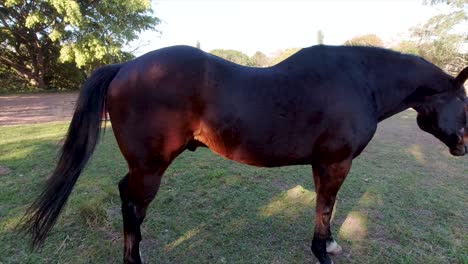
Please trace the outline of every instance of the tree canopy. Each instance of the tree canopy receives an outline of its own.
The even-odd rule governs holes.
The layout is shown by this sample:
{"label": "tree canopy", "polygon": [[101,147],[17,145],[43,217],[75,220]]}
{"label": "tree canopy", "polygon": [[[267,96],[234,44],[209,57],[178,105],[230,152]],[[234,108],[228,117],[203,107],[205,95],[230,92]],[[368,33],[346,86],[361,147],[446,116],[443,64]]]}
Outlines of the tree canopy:
{"label": "tree canopy", "polygon": [[453,74],[457,74],[460,70],[468,64],[468,8],[468,2],[465,0],[432,0],[424,2],[431,5],[444,4],[448,6],[448,12],[437,15],[431,18],[425,23],[411,29],[411,39],[399,43],[395,48],[396,49],[404,52],[411,53],[421,56],[434,63],[445,70]]}
{"label": "tree canopy", "polygon": [[298,52],[302,48],[290,48],[280,51],[277,55],[276,54],[272,60],[272,64],[274,65],[277,64],[293,55]]}
{"label": "tree canopy", "polygon": [[[82,73],[88,73],[96,67],[104,64],[116,62],[130,58],[131,54],[121,51],[124,45],[137,38],[139,31],[155,29],[160,20],[151,15],[150,0],[2,0],[0,4],[0,63],[7,65],[6,74],[13,74],[34,86],[44,88],[61,79],[77,76],[78,67]],[[70,71],[75,71],[75,74],[70,76]]]}
{"label": "tree canopy", "polygon": [[351,39],[345,42],[344,45],[355,46],[370,46],[383,47],[384,45],[383,40],[382,42],[381,38],[374,34],[365,34],[367,35],[358,36],[354,37]]}
{"label": "tree canopy", "polygon": [[257,51],[250,59],[251,63],[250,61],[251,66],[260,67],[265,67],[269,66],[270,62],[270,59],[263,53],[259,51]]}
{"label": "tree canopy", "polygon": [[252,66],[249,56],[240,51],[236,50],[228,49],[215,49],[210,51],[210,53],[219,57],[223,58],[232,62],[246,66]]}

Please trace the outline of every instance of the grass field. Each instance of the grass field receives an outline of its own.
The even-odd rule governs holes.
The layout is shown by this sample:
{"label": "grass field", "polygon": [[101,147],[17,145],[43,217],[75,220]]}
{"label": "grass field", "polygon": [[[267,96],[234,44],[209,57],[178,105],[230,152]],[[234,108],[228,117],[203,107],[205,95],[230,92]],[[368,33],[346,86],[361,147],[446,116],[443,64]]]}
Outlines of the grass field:
{"label": "grass field", "polygon": [[[143,258],[150,263],[316,263],[309,249],[313,229],[315,196],[310,166],[303,166],[263,169],[237,164],[214,155],[208,149],[198,149],[195,153],[187,152],[180,156],[166,173],[161,190],[149,210],[148,216],[143,226]],[[334,257],[335,263],[468,263],[468,177],[468,158],[453,158],[440,142],[415,128],[414,112],[407,111],[382,123],[374,139],[361,156],[355,160],[353,168],[339,194],[333,229],[335,236],[344,249],[344,254]],[[0,127],[0,166],[9,168],[10,172],[0,177],[0,263],[121,263],[122,246],[120,204],[116,184],[126,172],[126,165],[117,148],[111,129],[108,129],[85,173],[81,176],[65,209],[42,250],[34,253],[29,248],[27,239],[16,234],[13,229],[29,203],[37,196],[53,167],[60,141],[67,128],[67,123],[49,123],[47,124]]]}

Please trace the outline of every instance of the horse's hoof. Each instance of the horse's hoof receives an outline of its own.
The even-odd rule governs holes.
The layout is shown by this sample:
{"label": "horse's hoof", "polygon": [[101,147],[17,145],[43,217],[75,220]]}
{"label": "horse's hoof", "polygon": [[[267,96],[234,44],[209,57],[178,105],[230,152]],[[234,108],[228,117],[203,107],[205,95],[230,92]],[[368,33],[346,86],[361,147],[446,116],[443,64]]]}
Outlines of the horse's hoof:
{"label": "horse's hoof", "polygon": [[334,254],[332,255],[337,255],[342,253],[342,247],[335,242],[337,241],[333,241],[327,245],[326,249],[327,253]]}

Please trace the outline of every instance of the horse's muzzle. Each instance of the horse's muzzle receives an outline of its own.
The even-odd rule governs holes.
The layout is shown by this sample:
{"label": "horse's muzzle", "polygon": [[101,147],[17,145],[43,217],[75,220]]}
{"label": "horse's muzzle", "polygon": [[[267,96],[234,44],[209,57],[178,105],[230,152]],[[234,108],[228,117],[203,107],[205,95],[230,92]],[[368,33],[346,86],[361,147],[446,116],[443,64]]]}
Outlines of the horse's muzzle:
{"label": "horse's muzzle", "polygon": [[460,136],[460,138],[459,142],[455,147],[450,149],[450,153],[455,156],[462,156],[468,153],[468,129],[464,129],[463,132],[464,132],[463,136]]}
{"label": "horse's muzzle", "polygon": [[450,153],[455,156],[463,156],[468,153],[468,146],[466,145],[464,146],[450,149]]}

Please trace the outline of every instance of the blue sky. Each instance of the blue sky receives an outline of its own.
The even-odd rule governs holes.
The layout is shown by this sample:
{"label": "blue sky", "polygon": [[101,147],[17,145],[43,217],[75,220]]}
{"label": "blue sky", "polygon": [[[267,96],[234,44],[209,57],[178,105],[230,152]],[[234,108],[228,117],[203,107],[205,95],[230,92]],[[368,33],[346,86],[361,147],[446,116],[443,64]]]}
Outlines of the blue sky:
{"label": "blue sky", "polygon": [[195,46],[199,40],[203,50],[208,51],[217,48],[241,50],[251,56],[256,50],[269,54],[281,49],[310,46],[316,44],[318,30],[323,30],[325,37],[325,44],[339,45],[354,36],[372,33],[378,35],[387,43],[393,43],[404,37],[409,28],[425,22],[428,18],[442,11],[435,7],[422,5],[422,0],[362,0],[358,1],[332,0],[296,0],[288,1],[276,0],[272,1],[262,0],[239,0],[235,1],[225,0],[161,0],[152,2],[154,14],[163,21],[158,27],[162,34],[151,32],[142,33],[139,40],[131,44],[131,49],[140,46],[136,54],[140,54],[163,47],[182,44]]}

